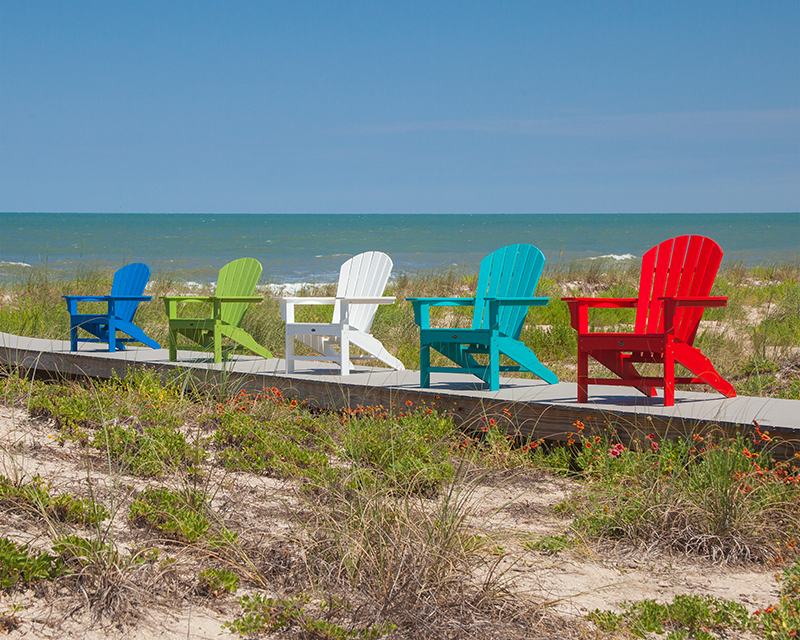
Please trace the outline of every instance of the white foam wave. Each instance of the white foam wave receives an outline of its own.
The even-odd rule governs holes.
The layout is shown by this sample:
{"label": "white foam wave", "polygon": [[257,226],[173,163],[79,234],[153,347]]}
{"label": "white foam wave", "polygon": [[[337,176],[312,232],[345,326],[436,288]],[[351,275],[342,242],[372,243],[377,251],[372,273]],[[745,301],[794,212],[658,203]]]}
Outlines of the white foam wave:
{"label": "white foam wave", "polygon": [[269,284],[264,288],[271,291],[273,295],[284,295],[291,296],[295,295],[304,288],[322,286],[327,283],[297,282],[295,283]]}
{"label": "white foam wave", "polygon": [[0,266],[14,266],[31,267],[32,265],[22,262],[16,262],[0,261]]}
{"label": "white foam wave", "polygon": [[607,259],[612,259],[618,261],[636,259],[636,257],[632,254],[608,254],[589,258],[590,260]]}

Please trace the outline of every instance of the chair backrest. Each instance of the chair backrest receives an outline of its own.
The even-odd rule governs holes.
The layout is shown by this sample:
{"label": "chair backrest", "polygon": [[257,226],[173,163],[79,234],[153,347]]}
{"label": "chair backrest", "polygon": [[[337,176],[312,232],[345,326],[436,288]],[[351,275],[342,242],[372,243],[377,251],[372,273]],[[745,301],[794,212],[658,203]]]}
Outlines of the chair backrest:
{"label": "chair backrest", "polygon": [[[636,316],[635,333],[660,333],[664,330],[663,302],[658,298],[664,296],[709,296],[723,253],[718,244],[707,237],[692,235],[677,237],[663,242],[649,250],[643,257]],[[690,345],[693,343],[704,308],[683,307],[677,310],[674,322],[676,338]]]}
{"label": "chair backrest", "polygon": [[[485,298],[502,297],[532,297],[541,275],[545,260],[543,253],[536,247],[526,244],[516,244],[501,248],[488,255],[481,261],[477,286],[473,324],[473,329],[488,328],[488,306],[485,302]],[[519,338],[528,310],[528,306],[502,306],[498,316],[499,329],[502,333],[515,339]]]}
{"label": "chair backrest", "polygon": [[[151,269],[144,263],[131,263],[118,270],[114,275],[111,292],[111,296],[142,296],[151,274]],[[120,301],[115,303],[115,317],[128,322],[132,321],[140,301]]]}
{"label": "chair backrest", "polygon": [[[241,258],[224,265],[220,270],[216,287],[216,295],[238,297],[253,296],[262,272],[262,265],[254,258]],[[221,320],[226,323],[233,326],[239,326],[249,303],[226,303],[222,305]]]}
{"label": "chair backrest", "polygon": [[[387,254],[375,251],[369,251],[352,257],[341,266],[336,297],[377,297],[382,296],[390,275],[394,263]],[[349,325],[365,333],[369,333],[378,305],[350,305]],[[338,300],[334,307],[332,320],[334,324],[341,322],[341,310]]]}

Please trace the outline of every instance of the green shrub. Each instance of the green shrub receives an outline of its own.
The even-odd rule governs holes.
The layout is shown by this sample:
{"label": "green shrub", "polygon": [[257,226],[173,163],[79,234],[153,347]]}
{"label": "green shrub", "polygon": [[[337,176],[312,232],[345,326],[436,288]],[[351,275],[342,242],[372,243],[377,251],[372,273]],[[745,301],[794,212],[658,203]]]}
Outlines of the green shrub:
{"label": "green shrub", "polygon": [[429,496],[437,493],[443,484],[454,477],[454,468],[450,461],[450,447],[455,439],[455,432],[450,418],[435,411],[424,407],[415,412],[409,403],[408,411],[395,414],[380,411],[364,412],[364,416],[345,417],[346,428],[341,436],[345,456],[354,464],[369,469],[376,469],[380,474],[361,474],[354,476],[368,482],[381,480],[389,486]]}
{"label": "green shrub", "polygon": [[203,446],[189,444],[184,435],[169,424],[166,425],[156,422],[139,430],[124,426],[111,424],[103,426],[95,435],[91,441],[93,447],[107,452],[111,459],[117,461],[125,472],[141,476],[161,476],[182,466],[192,472],[207,454]]}
{"label": "green shrub", "polygon": [[210,522],[206,514],[206,501],[203,495],[195,491],[175,492],[165,488],[151,488],[144,491],[134,500],[130,508],[129,516],[132,522],[138,526],[149,525],[178,540],[190,543],[198,540],[206,534],[210,526]]}
{"label": "green shrub", "polygon": [[26,586],[42,580],[52,580],[66,573],[66,568],[62,561],[57,557],[44,552],[33,550],[24,544],[19,544],[3,536],[0,540],[0,590],[8,591],[14,588]]}
{"label": "green shrub", "polygon": [[781,556],[784,544],[791,547],[800,535],[800,470],[791,461],[775,462],[771,455],[771,436],[756,429],[754,440],[717,438],[696,433],[686,439],[660,441],[652,434],[632,441],[626,447],[613,436],[585,436],[582,430],[573,436],[578,447],[576,466],[587,481],[562,509],[577,514],[572,527],[580,534],[592,537],[618,537],[649,544],[661,543],[685,552],[696,553],[715,559],[768,561]]}
{"label": "green shrub", "polygon": [[16,484],[4,476],[0,476],[0,505],[6,505],[10,507],[32,511],[62,522],[69,522],[86,525],[98,523],[110,516],[104,507],[90,499],[76,497],[70,494],[64,494],[54,497],[50,496],[50,485],[37,476],[27,483]]}
{"label": "green shrub", "polygon": [[692,637],[701,640],[712,640],[716,638],[708,631],[717,631],[725,633],[732,631],[746,631],[752,627],[747,609],[738,603],[708,596],[688,595],[677,595],[671,604],[662,604],[649,600],[622,604],[623,613],[618,614],[608,611],[595,610],[586,616],[605,632],[626,631],[642,639],[651,633],[661,635],[669,631],[668,638],[674,639]]}
{"label": "green shrub", "polygon": [[218,459],[227,469],[272,474],[280,477],[309,478],[318,478],[329,471],[328,456],[330,441],[326,434],[319,435],[308,421],[301,418],[291,419],[287,416],[281,416],[268,422],[260,420],[258,415],[238,410],[239,406],[223,407],[214,419],[217,426],[212,440],[220,449]]}
{"label": "green shrub", "polygon": [[198,588],[201,593],[213,597],[217,597],[226,593],[234,593],[237,591],[240,577],[230,570],[209,568],[200,571],[198,575],[199,583]]}
{"label": "green shrub", "polygon": [[785,570],[778,579],[781,584],[780,589],[780,598],[778,604],[758,610],[754,613],[756,624],[766,640],[788,640],[800,636],[800,564],[796,563]]}

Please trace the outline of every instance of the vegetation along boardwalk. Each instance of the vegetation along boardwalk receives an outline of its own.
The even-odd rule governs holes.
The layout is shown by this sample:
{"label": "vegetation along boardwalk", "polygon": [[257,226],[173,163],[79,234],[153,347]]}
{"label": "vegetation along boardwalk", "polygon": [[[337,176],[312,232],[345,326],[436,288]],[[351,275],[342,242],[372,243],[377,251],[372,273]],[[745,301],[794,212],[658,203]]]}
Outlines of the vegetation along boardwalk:
{"label": "vegetation along boardwalk", "polygon": [[332,363],[304,362],[293,374],[285,374],[283,360],[236,354],[227,362],[215,364],[210,353],[179,351],[179,362],[170,362],[167,349],[132,348],[114,353],[103,352],[101,345],[87,344],[71,353],[69,341],[38,339],[0,333],[0,363],[6,367],[19,368],[39,374],[97,378],[124,377],[130,367],[155,368],[165,376],[184,376],[198,384],[223,384],[250,392],[274,386],[285,395],[324,409],[354,409],[360,406],[395,406],[400,411],[409,404],[451,412],[459,423],[493,422],[526,439],[569,440],[577,422],[596,429],[612,423],[615,428],[631,433],[647,430],[665,437],[691,431],[699,426],[712,426],[728,433],[759,427],[785,439],[784,453],[800,450],[800,401],[794,400],[742,396],[730,399],[715,393],[677,391],[675,406],[664,407],[662,398],[647,398],[633,389],[618,387],[594,387],[586,404],[576,403],[577,384],[568,382],[549,385],[537,379],[501,378],[501,388],[493,393],[480,380],[434,373],[430,389],[419,388],[419,371],[396,371],[382,368],[358,367],[353,374],[342,377]]}

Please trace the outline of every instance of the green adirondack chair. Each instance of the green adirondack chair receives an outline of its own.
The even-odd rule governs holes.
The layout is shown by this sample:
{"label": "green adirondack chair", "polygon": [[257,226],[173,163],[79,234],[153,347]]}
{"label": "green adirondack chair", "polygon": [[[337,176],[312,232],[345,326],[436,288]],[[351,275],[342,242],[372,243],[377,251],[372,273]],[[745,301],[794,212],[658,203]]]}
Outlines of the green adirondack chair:
{"label": "green adirondack chair", "polygon": [[[453,372],[473,374],[488,383],[491,391],[499,390],[499,372],[504,371],[529,371],[550,384],[558,383],[556,375],[541,363],[533,352],[518,339],[520,335],[529,307],[547,305],[549,298],[533,297],[545,260],[544,256],[538,248],[525,244],[517,244],[501,248],[485,257],[481,262],[475,298],[408,298],[414,307],[415,321],[420,326],[420,387],[430,388],[430,372]],[[474,306],[472,329],[430,328],[430,306]],[[458,366],[452,367],[431,367],[430,362],[431,348],[439,352]],[[489,355],[489,363],[483,366],[473,357],[478,354]],[[518,364],[500,366],[501,353]]]}
{"label": "green adirondack chair", "polygon": [[[230,354],[234,347],[221,344],[224,336],[232,341],[267,359],[272,358],[271,352],[258,344],[249,334],[239,327],[249,303],[262,302],[262,297],[252,296],[262,271],[261,263],[252,258],[242,258],[223,266],[220,271],[214,296],[162,296],[169,321],[169,353],[170,361],[177,361],[178,335],[182,335],[206,350],[213,347],[215,363],[219,363]],[[212,316],[203,318],[178,317],[179,304],[210,302],[213,306]]]}

